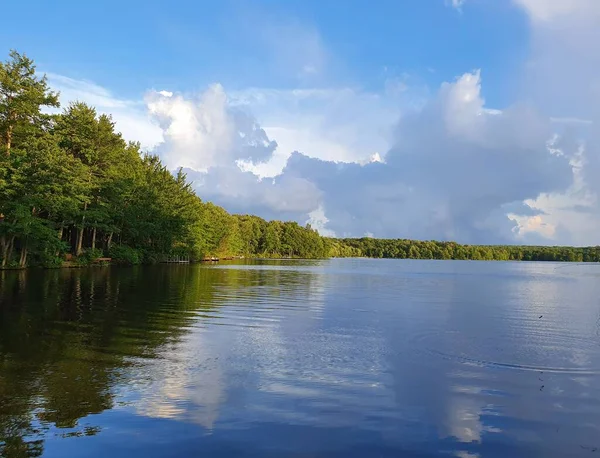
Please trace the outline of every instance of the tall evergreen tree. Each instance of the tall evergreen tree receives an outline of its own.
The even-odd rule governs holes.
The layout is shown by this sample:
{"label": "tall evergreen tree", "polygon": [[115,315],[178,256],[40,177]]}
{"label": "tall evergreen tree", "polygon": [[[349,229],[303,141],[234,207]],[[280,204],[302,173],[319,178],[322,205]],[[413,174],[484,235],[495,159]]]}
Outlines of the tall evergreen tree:
{"label": "tall evergreen tree", "polygon": [[10,155],[14,137],[19,127],[26,127],[33,124],[40,124],[48,120],[47,116],[43,115],[41,111],[42,107],[59,107],[58,94],[49,90],[46,77],[37,77],[34,62],[25,55],[12,50],[7,61],[0,64],[0,138],[2,138],[2,145],[5,155]]}

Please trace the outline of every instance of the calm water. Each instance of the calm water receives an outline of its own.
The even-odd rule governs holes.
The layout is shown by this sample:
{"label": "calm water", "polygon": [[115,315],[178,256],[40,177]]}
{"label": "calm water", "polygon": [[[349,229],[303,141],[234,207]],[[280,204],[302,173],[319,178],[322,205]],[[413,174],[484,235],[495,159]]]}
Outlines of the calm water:
{"label": "calm water", "polygon": [[0,455],[64,457],[189,456],[343,457],[366,456],[551,457],[600,455],[600,265],[440,261],[332,260],[309,262],[268,262],[244,265],[108,268],[0,273]]}

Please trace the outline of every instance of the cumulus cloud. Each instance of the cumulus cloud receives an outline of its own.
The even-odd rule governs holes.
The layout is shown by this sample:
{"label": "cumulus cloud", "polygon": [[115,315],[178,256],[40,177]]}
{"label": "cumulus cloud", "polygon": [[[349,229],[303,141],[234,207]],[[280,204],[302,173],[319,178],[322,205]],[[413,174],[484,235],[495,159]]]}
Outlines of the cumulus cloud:
{"label": "cumulus cloud", "polygon": [[597,178],[600,173],[600,136],[596,128],[600,121],[600,61],[595,44],[600,41],[600,3],[593,0],[576,0],[568,2],[558,2],[551,0],[513,0],[530,18],[532,33],[532,53],[523,78],[523,92],[542,110],[553,118],[555,130],[562,134],[562,143],[556,146],[559,151],[567,150],[576,152],[573,185],[563,192],[542,195],[529,204],[548,213],[545,220],[563,230],[554,237],[562,241],[577,244],[598,244],[597,229],[600,224],[600,205],[597,198],[600,188]]}
{"label": "cumulus cloud", "polygon": [[326,216],[325,211],[322,204],[318,208],[309,213],[309,219],[307,220],[307,224],[310,224],[312,228],[317,230],[321,235],[329,237],[335,237],[335,232],[326,227],[329,220]]}
{"label": "cumulus cloud", "polygon": [[544,222],[542,215],[526,216],[510,214],[509,218],[514,220],[518,223],[514,231],[521,237],[525,237],[531,233],[540,234],[547,238],[551,239],[556,234],[556,227],[550,223]]}
{"label": "cumulus cloud", "polygon": [[269,219],[288,219],[303,222],[307,215],[319,207],[322,193],[312,182],[302,177],[286,176],[281,176],[271,180],[258,180],[257,176],[250,172],[245,172],[233,165],[226,167],[214,167],[204,173],[189,169],[184,170],[200,196],[204,199],[223,206],[231,212],[245,214],[256,214]]}
{"label": "cumulus cloud", "polygon": [[271,140],[250,114],[231,104],[222,86],[214,84],[198,97],[186,97],[180,94],[165,95],[163,91],[149,93],[146,98],[148,109],[162,130],[164,140],[154,150],[171,170],[183,168],[201,197],[219,204],[236,213],[255,213],[270,217],[285,215],[289,218],[297,220],[318,208],[321,194],[314,184],[305,178],[281,176],[270,180],[261,180],[259,176],[247,170],[246,164],[259,164],[270,159],[277,148],[277,143]]}
{"label": "cumulus cloud", "polygon": [[[358,236],[367,233],[380,237],[401,237],[455,239],[460,241],[488,243],[513,240],[528,234],[519,227],[543,228],[554,224],[543,220],[536,227],[523,218],[547,218],[543,211],[537,211],[536,198],[569,188],[573,179],[573,155],[566,145],[547,142],[553,133],[552,123],[528,106],[514,106],[501,111],[488,109],[481,95],[481,74],[477,70],[441,86],[436,96],[424,104],[404,113],[398,122],[399,110],[382,101],[380,96],[349,89],[288,91],[250,90],[229,95],[221,85],[213,85],[200,95],[192,96],[163,91],[150,91],[145,100],[152,125],[159,127],[161,141],[153,149],[171,169],[184,168],[201,197],[239,213],[255,213],[267,218],[290,219],[309,223],[325,235]],[[288,119],[290,127],[305,116],[307,125],[315,126],[317,140],[307,141],[300,153],[301,137],[289,139],[285,152],[251,114],[251,108],[261,113],[261,104],[269,105],[275,114],[296,108],[296,117]],[[280,156],[279,170],[260,174],[260,168],[271,166]],[[326,104],[329,108],[320,120],[317,115]],[[113,106],[131,107],[115,99]],[[366,110],[354,120],[349,114]],[[280,135],[283,128],[270,131]],[[339,154],[332,145],[341,145]],[[522,205],[527,198],[531,206]]]}
{"label": "cumulus cloud", "polygon": [[[532,30],[530,60],[516,79],[521,80],[522,102],[497,110],[486,106],[481,87],[486,78],[478,69],[440,86],[433,96],[417,97],[405,80],[391,79],[379,93],[339,86],[314,88],[302,84],[325,74],[331,61],[317,31],[267,28],[261,39],[266,40],[277,64],[302,81],[300,89],[247,88],[228,92],[218,83],[197,96],[166,91],[149,91],[143,104],[119,99],[95,84],[52,75],[51,81],[67,99],[83,99],[114,115],[127,138],[135,133],[173,169],[184,167],[201,197],[241,213],[255,213],[267,218],[291,219],[310,224],[326,235],[451,239],[468,243],[595,243],[600,222],[600,205],[597,198],[600,188],[600,135],[595,127],[600,121],[600,59],[594,47],[600,40],[600,3],[594,1],[512,0],[529,17]],[[458,9],[464,1],[449,2]],[[302,49],[298,43],[313,43]]]}
{"label": "cumulus cloud", "polygon": [[311,177],[323,193],[330,228],[339,234],[362,234],[370,231],[379,237],[405,237],[454,239],[467,242],[489,242],[507,241],[512,239],[514,223],[506,217],[505,205],[535,198],[541,193],[564,190],[572,183],[572,169],[567,154],[553,154],[545,144],[552,133],[550,122],[529,106],[514,106],[500,112],[488,112],[481,94],[481,77],[479,72],[465,74],[455,82],[443,84],[437,96],[422,109],[404,116],[397,125],[394,145],[386,155],[386,163],[354,164],[339,164],[311,159],[298,154],[292,157],[284,173]]}
{"label": "cumulus cloud", "polygon": [[149,93],[146,99],[149,112],[154,118],[162,129],[165,141],[160,147],[162,158],[169,168],[186,167],[198,170],[206,170],[211,167],[228,162],[235,153],[234,149],[235,127],[233,121],[227,112],[225,92],[220,85],[215,85],[210,88],[197,100],[187,100],[182,96],[165,95],[163,91]]}
{"label": "cumulus cloud", "polygon": [[251,88],[229,94],[231,104],[253,113],[261,122],[262,127],[269,136],[277,141],[278,147],[273,156],[267,163],[257,165],[245,164],[247,170],[251,170],[261,176],[273,176],[279,174],[294,151],[319,159],[338,162],[358,162],[367,160],[374,154],[384,155],[391,146],[393,127],[400,114],[400,108],[417,97],[405,91],[384,94],[364,91],[354,88],[344,88],[281,90],[261,88]]}
{"label": "cumulus cloud", "polygon": [[[303,174],[282,173],[292,152],[300,150],[308,157],[322,158],[328,163],[367,163],[384,161],[377,150],[385,154],[390,144],[393,124],[398,116],[398,109],[378,95],[351,89],[310,89],[291,91],[260,89],[248,89],[227,94],[222,86],[215,84],[198,97],[152,92],[145,97],[149,111],[162,130],[164,141],[154,149],[172,170],[182,166],[203,198],[224,206],[231,211],[243,213],[255,213],[268,218],[289,219],[310,223],[323,234],[334,234],[328,227],[323,205],[323,192],[316,184],[311,173]],[[272,127],[261,127],[253,116],[254,111],[262,114],[263,122],[273,121]]]}

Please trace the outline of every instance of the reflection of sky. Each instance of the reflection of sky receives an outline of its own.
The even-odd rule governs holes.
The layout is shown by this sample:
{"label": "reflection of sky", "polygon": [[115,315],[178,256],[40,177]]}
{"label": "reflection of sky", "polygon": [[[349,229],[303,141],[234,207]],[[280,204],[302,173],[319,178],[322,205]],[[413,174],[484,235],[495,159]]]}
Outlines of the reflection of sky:
{"label": "reflection of sky", "polygon": [[201,329],[196,328],[181,341],[166,347],[156,359],[146,366],[138,376],[148,381],[140,390],[139,399],[136,403],[136,410],[139,414],[157,418],[183,419],[197,423],[210,430],[218,417],[220,404],[224,401],[224,382],[218,348],[204,334]]}
{"label": "reflection of sky", "polygon": [[[393,394],[381,383],[384,366],[382,337],[372,332],[360,335],[339,327],[323,328],[323,313],[327,297],[326,272],[318,265],[314,270],[295,272],[294,276],[284,277],[274,285],[263,280],[240,291],[229,291],[226,298],[221,297],[222,307],[208,319],[201,317],[185,338],[164,348],[155,360],[143,365],[135,377],[138,381],[135,405],[138,414],[152,417],[191,420],[209,429],[213,428],[222,406],[233,415],[275,422],[328,426],[358,425],[369,412],[383,419],[393,416]],[[375,426],[380,420],[368,419]],[[286,280],[293,280],[294,284],[286,284]]]}
{"label": "reflection of sky", "polygon": [[[265,282],[260,280],[273,280],[273,275],[281,275],[278,269],[259,276],[258,284],[247,286],[229,288],[220,298],[221,310],[199,317],[197,323],[183,339],[166,347],[157,355],[158,359],[142,366],[142,371],[135,377],[142,382],[139,395],[135,404],[138,414],[158,418],[184,419],[197,423],[208,429],[212,429],[219,415],[219,407],[226,399],[226,390],[235,390],[240,385],[247,389],[246,381],[239,378],[253,379],[255,369],[262,368],[264,373],[262,378],[270,380],[267,384],[262,380],[257,387],[260,391],[277,393],[286,391],[296,394],[310,392],[309,388],[298,388],[278,382],[277,361],[289,360],[284,334],[289,333],[303,334],[309,331],[319,317],[323,307],[323,282],[320,275],[309,272],[287,276],[295,281],[291,285],[282,280]],[[288,319],[281,310],[293,310],[293,319]],[[224,381],[224,364],[228,370],[228,379]],[[247,361],[253,361],[254,367],[246,367]]]}
{"label": "reflection of sky", "polygon": [[[331,295],[339,294],[326,269],[319,266],[308,272],[296,272],[303,282],[280,298],[279,309],[285,308],[290,311],[277,325],[269,327],[256,327],[237,335],[235,351],[237,360],[244,361],[242,372],[248,371],[247,364],[255,368],[251,396],[247,387],[243,390],[246,397],[246,414],[261,421],[282,422],[294,425],[307,425],[325,427],[346,427],[358,425],[365,419],[365,413],[377,412],[373,416],[389,416],[393,400],[391,393],[381,384],[383,342],[381,336],[371,333],[361,335],[340,326],[329,326],[324,317]],[[300,307],[290,308],[289,304],[300,302]]]}
{"label": "reflection of sky", "polygon": [[[128,390],[136,395],[133,404],[138,415],[195,423],[209,430],[236,430],[268,424],[317,428],[342,428],[352,442],[352,431],[369,431],[382,442],[416,450],[446,450],[463,457],[485,456],[500,445],[506,456],[523,456],[524,451],[541,450],[564,454],[595,439],[598,432],[600,349],[596,325],[600,287],[587,266],[562,267],[555,264],[334,260],[327,264],[279,269],[243,267],[235,275],[250,275],[253,281],[245,286],[219,285],[219,309],[196,318],[185,337],[164,347],[156,359],[140,364]],[[254,441],[267,440],[259,434]]]}

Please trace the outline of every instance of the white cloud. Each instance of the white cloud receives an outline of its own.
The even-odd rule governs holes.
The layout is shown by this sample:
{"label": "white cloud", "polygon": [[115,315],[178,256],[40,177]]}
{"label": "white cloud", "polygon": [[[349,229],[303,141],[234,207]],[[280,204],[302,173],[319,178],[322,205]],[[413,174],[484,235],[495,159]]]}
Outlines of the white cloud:
{"label": "white cloud", "polygon": [[513,214],[508,214],[509,219],[514,220],[517,224],[513,231],[521,238],[524,238],[531,233],[539,234],[548,239],[552,239],[556,234],[556,226],[546,222],[544,217],[540,215],[530,216],[525,216]]}
{"label": "white cloud", "polygon": [[547,22],[563,18],[567,16],[589,17],[589,15],[597,16],[600,15],[600,3],[596,0],[512,0],[518,5],[524,8],[528,13],[533,21]]}
{"label": "white cloud", "polygon": [[300,221],[319,206],[320,192],[310,181],[300,177],[281,177],[274,181],[260,181],[257,175],[245,172],[238,164],[260,164],[271,159],[277,148],[253,117],[230,101],[222,86],[215,84],[199,95],[188,97],[165,90],[148,92],[144,101],[132,101],[116,97],[108,90],[92,82],[78,80],[49,73],[48,78],[53,89],[61,91],[61,101],[64,106],[71,101],[82,101],[96,107],[99,113],[112,114],[118,130],[129,140],[140,141],[145,148],[159,154],[167,166],[172,170],[182,167],[187,171],[202,197],[226,206],[231,210],[246,213],[255,211],[264,215],[278,217],[282,214]]}
{"label": "white cloud", "polygon": [[166,96],[162,93],[151,92],[146,96],[146,101],[149,112],[154,118],[163,131],[165,143],[160,146],[161,156],[169,168],[183,167],[205,171],[209,168],[231,162],[236,131],[234,121],[227,108],[227,97],[221,85],[212,85],[198,100],[186,99],[180,95],[175,96],[171,95]]}
{"label": "white cloud", "polygon": [[[542,219],[547,228],[553,228],[552,238],[559,237],[562,243],[578,245],[592,245],[597,244],[598,240],[597,228],[600,227],[600,213],[598,207],[597,193],[589,185],[585,175],[586,165],[586,150],[583,144],[570,145],[575,152],[570,154],[573,177],[572,185],[563,192],[549,193],[543,193],[535,199],[524,201],[530,208],[543,212]],[[518,232],[522,235],[528,232],[536,232],[535,226],[537,222],[516,218],[520,228],[525,227]],[[560,155],[565,154],[565,146],[560,144],[553,144],[553,150]],[[537,232],[544,233],[544,228],[540,228]]]}
{"label": "white cloud", "polygon": [[358,162],[359,164],[364,165],[370,164],[373,163],[385,163],[384,159],[382,158],[380,154],[376,152],[376,153],[373,154],[368,158],[362,161]]}
{"label": "white cloud", "polygon": [[563,142],[555,147],[561,153],[565,151],[575,152],[572,162],[574,181],[572,186],[562,192],[548,193],[543,194],[527,204],[546,213],[543,219],[557,228],[556,240],[579,245],[599,243],[597,229],[600,225],[600,204],[598,200],[599,187],[597,177],[600,172],[600,136],[594,128],[600,121],[600,61],[595,44],[600,41],[600,2],[593,0],[576,0],[563,2],[550,0],[513,0],[531,17],[532,53],[526,74],[524,85],[529,97],[552,118],[554,129],[563,134]]}
{"label": "white cloud", "polygon": [[61,102],[76,100],[84,101],[95,107],[101,107],[115,109],[124,108],[132,105],[132,102],[130,102],[116,98],[106,89],[92,82],[84,80],[78,80],[64,76],[52,73],[47,73],[46,76],[51,87],[61,92]]}
{"label": "white cloud", "polygon": [[242,91],[236,91],[229,94],[231,103],[236,106],[241,106],[254,113],[268,135],[277,141],[278,147],[268,164],[246,165],[247,169],[251,169],[262,176],[272,176],[280,173],[292,152],[297,151],[308,156],[329,161],[344,162],[358,162],[365,161],[377,152],[383,153],[390,148],[392,128],[400,113],[400,107],[406,105],[405,100],[413,96],[406,90],[386,95],[349,88],[311,89],[293,90],[278,90],[262,88],[253,88]]}
{"label": "white cloud", "polygon": [[[542,193],[555,193],[568,188],[572,178],[568,153],[550,155],[544,143],[551,133],[550,124],[528,107],[512,107],[502,110],[489,110],[481,96],[481,74],[476,70],[440,87],[439,94],[423,106],[404,113],[397,124],[400,103],[407,92],[402,90],[399,98],[351,89],[309,89],[290,91],[262,89],[249,89],[228,94],[218,83],[197,96],[150,91],[145,98],[152,125],[159,128],[161,141],[154,149],[171,169],[184,167],[201,196],[234,211],[310,223],[324,235],[373,233],[378,236],[453,239],[486,242],[511,239],[516,224],[520,236],[543,227],[523,218],[535,217],[512,212],[510,220],[503,209],[506,204],[532,199],[531,209]],[[73,81],[68,84],[87,98],[125,114],[138,113],[139,104],[117,99],[107,91],[93,84]],[[262,129],[250,112],[258,113],[268,127]],[[274,179],[258,179],[262,176],[278,176]]]}
{"label": "white cloud", "polygon": [[445,100],[444,114],[446,126],[448,131],[451,135],[464,136],[472,139],[482,134],[482,126],[485,120],[482,115],[484,112],[484,100],[480,97],[481,87],[480,71],[478,70],[473,73],[466,73],[458,79],[456,84],[444,83],[441,90],[442,96]]}
{"label": "white cloud", "polygon": [[550,120],[555,123],[570,124],[578,124],[589,125],[593,124],[593,121],[588,119],[583,119],[571,117],[554,117],[550,118]]}
{"label": "white cloud", "polygon": [[148,109],[163,131],[164,142],[158,145],[155,150],[170,169],[184,168],[201,197],[224,206],[231,211],[243,213],[256,213],[275,216],[282,214],[297,220],[318,208],[321,193],[312,182],[302,177],[279,177],[275,180],[261,180],[253,171],[253,164],[260,164],[270,160],[277,149],[277,143],[273,141],[248,112],[231,103],[223,87],[215,84],[198,96],[172,95],[168,97],[156,92],[149,93],[146,98]]}
{"label": "white cloud", "polygon": [[[380,92],[322,84],[335,63],[317,30],[286,21],[255,30],[270,59],[267,67],[294,78],[301,89],[249,88],[227,92],[217,83],[198,96],[175,94],[169,91],[150,92],[146,99],[148,113],[139,102],[120,100],[98,85],[53,75],[55,84],[67,90],[67,99],[80,98],[114,114],[118,125],[128,137],[137,128],[141,139],[153,146],[170,168],[187,167],[202,197],[223,205],[230,210],[308,222],[324,234],[357,235],[369,233],[377,236],[456,239],[468,243],[531,242],[592,244],[597,240],[597,229],[600,225],[599,183],[600,165],[600,135],[592,128],[600,122],[600,62],[594,44],[600,41],[600,2],[589,0],[558,2],[551,0],[512,0],[531,17],[532,36],[531,59],[520,78],[529,102],[499,109],[487,107],[481,93],[482,78],[479,71],[469,72],[440,87],[439,92],[425,102],[403,78],[389,78]],[[447,4],[459,9],[465,1],[453,0]]]}
{"label": "white cloud", "polygon": [[198,193],[203,199],[214,202],[235,213],[256,214],[271,219],[291,219],[301,222],[306,219],[306,215],[318,208],[322,198],[322,193],[312,182],[302,177],[282,176],[274,180],[258,180],[256,176],[249,172],[244,172],[234,165],[211,168],[205,173],[184,169],[192,181]]}
{"label": "white cloud", "polygon": [[536,198],[542,193],[561,192],[569,187],[573,179],[568,153],[561,155],[551,154],[545,143],[552,134],[551,122],[526,105],[509,107],[501,111],[488,111],[481,96],[481,77],[478,71],[465,74],[454,82],[443,84],[437,96],[419,110],[403,115],[396,129],[393,146],[385,157],[385,164],[375,162],[364,165],[354,164],[335,164],[298,155],[293,156],[283,174],[308,177],[323,191],[323,205],[327,208],[328,228],[339,234],[351,233],[355,235],[370,232],[379,237],[400,237],[456,239],[465,242],[493,243],[514,240],[514,222],[507,217],[505,206]]}
{"label": "white cloud", "polygon": [[312,228],[317,230],[322,236],[331,237],[335,237],[335,232],[327,228],[327,224],[329,221],[325,214],[325,210],[323,205],[319,205],[319,207],[308,214],[309,218],[306,222],[311,225]]}

